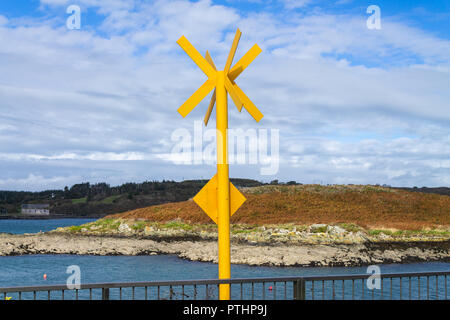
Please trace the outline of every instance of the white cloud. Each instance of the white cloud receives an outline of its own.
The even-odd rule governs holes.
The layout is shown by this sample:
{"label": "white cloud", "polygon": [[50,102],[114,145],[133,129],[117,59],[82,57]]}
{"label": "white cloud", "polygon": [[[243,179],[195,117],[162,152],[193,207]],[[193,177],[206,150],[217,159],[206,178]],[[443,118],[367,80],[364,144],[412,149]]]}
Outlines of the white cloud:
{"label": "white cloud", "polygon": [[[247,113],[230,109],[230,127],[280,128],[282,166],[276,178],[306,182],[347,183],[387,183],[401,185],[431,185],[448,184],[450,177],[448,158],[450,112],[448,110],[450,74],[450,42],[394,20],[384,20],[381,32],[368,31],[361,17],[325,14],[290,13],[286,16],[269,12],[245,14],[235,8],[217,5],[210,1],[158,1],[152,2],[83,0],[78,3],[86,10],[100,11],[105,17],[97,31],[87,27],[76,31],[67,30],[64,23],[59,26],[53,21],[37,21],[17,26],[17,20],[0,23],[0,134],[2,177],[4,188],[26,188],[41,176],[49,186],[61,183],[60,177],[97,181],[104,179],[111,183],[156,178],[195,178],[212,176],[215,166],[176,166],[168,160],[173,144],[170,140],[171,132],[180,127],[191,129],[192,121],[203,118],[208,100],[203,101],[185,120],[175,111],[203,82],[204,76],[177,45],[176,41],[183,33],[203,54],[208,48],[218,66],[224,65],[236,26],[243,31],[236,61],[257,41],[264,51],[236,81],[266,116],[257,125]],[[259,167],[235,165],[232,174],[259,179],[272,179],[259,176]],[[42,0],[40,4],[50,7],[67,5],[67,1]],[[291,6],[307,5],[302,2],[291,2]]]}
{"label": "white cloud", "polygon": [[151,154],[147,154],[136,152],[125,152],[121,153],[109,152],[100,152],[80,153],[76,153],[73,152],[69,153],[55,154],[49,155],[35,154],[21,153],[23,154],[7,153],[0,154],[0,160],[15,161],[15,160],[26,161],[35,161],[58,160],[82,160],[105,161],[129,161],[146,160],[150,160],[158,158],[158,157]]}
{"label": "white cloud", "polygon": [[301,8],[306,6],[313,2],[313,0],[281,0],[281,1],[285,6],[286,8],[291,9]]}
{"label": "white cloud", "polygon": [[23,178],[13,179],[15,178],[0,179],[0,190],[10,190],[12,186],[18,186],[21,188],[28,190],[44,190],[51,186],[55,186],[62,187],[66,184],[70,182],[74,184],[79,182],[81,178],[80,176],[60,176],[46,177],[39,175],[30,174]]}
{"label": "white cloud", "polygon": [[339,0],[335,2],[337,3],[335,4],[342,5],[347,4],[353,2],[353,0]]}
{"label": "white cloud", "polygon": [[0,16],[0,26],[3,26],[7,24],[8,22],[8,20],[5,16],[1,15]]}

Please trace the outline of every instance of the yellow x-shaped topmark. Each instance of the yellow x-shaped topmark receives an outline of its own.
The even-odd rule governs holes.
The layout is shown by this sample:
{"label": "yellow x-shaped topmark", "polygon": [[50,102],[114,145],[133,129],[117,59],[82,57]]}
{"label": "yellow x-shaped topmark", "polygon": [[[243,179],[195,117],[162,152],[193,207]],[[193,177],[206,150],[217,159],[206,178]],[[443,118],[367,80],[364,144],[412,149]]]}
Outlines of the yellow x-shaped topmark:
{"label": "yellow x-shaped topmark", "polygon": [[[241,33],[238,28],[230,52],[228,56],[224,71],[226,75],[225,80],[225,87],[239,111],[244,107],[254,119],[258,122],[262,119],[263,115],[248,97],[234,81],[250,64],[262,51],[256,43],[231,69],[231,65],[240,39]],[[181,47],[205,74],[208,78],[204,84],[177,110],[184,118],[216,87],[217,70],[211,57],[207,51],[205,59],[183,35],[177,42]],[[215,103],[216,95],[214,90],[204,121],[206,126]]]}

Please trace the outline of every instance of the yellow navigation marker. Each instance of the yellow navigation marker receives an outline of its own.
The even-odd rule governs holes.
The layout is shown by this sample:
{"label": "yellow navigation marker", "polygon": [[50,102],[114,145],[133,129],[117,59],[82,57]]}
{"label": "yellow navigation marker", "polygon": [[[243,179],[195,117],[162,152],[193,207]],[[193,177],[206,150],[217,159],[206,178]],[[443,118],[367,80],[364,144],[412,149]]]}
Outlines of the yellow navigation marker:
{"label": "yellow navigation marker", "polygon": [[[217,173],[201,190],[193,199],[213,221],[217,224],[218,220],[217,194],[218,186]],[[230,216],[232,216],[246,200],[246,199],[238,189],[230,182]]]}
{"label": "yellow navigation marker", "polygon": [[[206,126],[215,104],[217,104],[216,112],[217,144],[217,173],[202,189],[193,199],[218,226],[219,272],[219,279],[230,279],[230,218],[246,200],[244,196],[229,181],[228,148],[227,140],[228,118],[228,93],[239,111],[244,107],[254,119],[258,122],[262,119],[263,115],[235,82],[236,79],[262,51],[256,43],[233,67],[231,67],[241,35],[238,28],[223,71],[217,69],[208,51],[204,58],[183,35],[177,42],[180,46],[205,74],[208,78],[203,84],[177,111],[185,117],[214,89],[204,120]],[[219,289],[219,299],[224,300],[230,299],[230,284],[220,284]]]}

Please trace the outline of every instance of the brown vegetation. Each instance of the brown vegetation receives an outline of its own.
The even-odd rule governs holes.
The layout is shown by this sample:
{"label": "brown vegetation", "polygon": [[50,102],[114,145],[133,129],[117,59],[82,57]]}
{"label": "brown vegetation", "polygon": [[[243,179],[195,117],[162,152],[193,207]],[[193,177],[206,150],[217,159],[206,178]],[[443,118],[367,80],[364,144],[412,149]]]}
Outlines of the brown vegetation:
{"label": "brown vegetation", "polygon": [[[240,223],[258,225],[291,223],[301,225],[316,223],[353,223],[366,228],[394,228],[404,230],[418,230],[426,228],[446,227],[450,226],[450,197],[442,195],[421,193],[374,186],[342,186],[299,185],[295,186],[266,186],[242,189],[247,199],[243,206],[231,217],[231,222],[235,224]],[[108,216],[110,218],[142,219],[161,222],[179,219],[191,223],[213,223],[210,219],[191,199],[187,201],[153,206]]]}

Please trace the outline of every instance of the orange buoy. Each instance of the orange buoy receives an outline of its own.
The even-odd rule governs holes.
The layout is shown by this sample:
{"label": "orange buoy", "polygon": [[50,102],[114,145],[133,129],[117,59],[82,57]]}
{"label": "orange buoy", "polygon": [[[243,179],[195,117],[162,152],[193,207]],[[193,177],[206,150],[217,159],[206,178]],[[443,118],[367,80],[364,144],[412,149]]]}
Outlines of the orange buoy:
{"label": "orange buoy", "polygon": [[272,286],[269,286],[268,289],[270,291],[272,291]]}
{"label": "orange buoy", "polygon": [[47,280],[47,274],[44,274],[43,277],[44,280]]}

